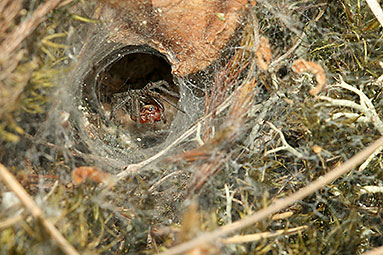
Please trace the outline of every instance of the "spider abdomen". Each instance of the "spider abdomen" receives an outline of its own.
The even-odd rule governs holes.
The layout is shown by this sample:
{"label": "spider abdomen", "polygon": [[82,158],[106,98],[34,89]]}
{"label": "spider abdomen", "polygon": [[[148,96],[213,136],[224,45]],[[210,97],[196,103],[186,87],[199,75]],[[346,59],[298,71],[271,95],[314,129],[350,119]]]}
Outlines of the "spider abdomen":
{"label": "spider abdomen", "polygon": [[150,105],[144,105],[141,109],[139,122],[142,124],[145,123],[154,123],[159,121],[162,120],[162,113],[160,107],[157,106],[152,104],[148,104]]}

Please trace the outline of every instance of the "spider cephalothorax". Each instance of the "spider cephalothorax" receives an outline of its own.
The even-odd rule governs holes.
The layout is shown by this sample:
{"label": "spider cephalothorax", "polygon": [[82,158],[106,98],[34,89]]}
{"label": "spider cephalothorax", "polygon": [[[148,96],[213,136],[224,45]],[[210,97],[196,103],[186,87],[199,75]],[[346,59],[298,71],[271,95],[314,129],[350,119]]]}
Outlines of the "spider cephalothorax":
{"label": "spider cephalothorax", "polygon": [[178,98],[178,94],[174,92],[169,88],[169,84],[165,81],[161,80],[162,81],[152,82],[148,83],[144,88],[140,89],[129,89],[128,91],[117,93],[113,95],[112,112],[111,114],[113,118],[116,111],[124,106],[130,117],[133,121],[143,124],[146,123],[154,123],[160,121],[166,122],[166,118],[164,114],[165,108],[161,101],[166,102],[178,110],[183,111],[181,110],[166,98],[168,96]]}

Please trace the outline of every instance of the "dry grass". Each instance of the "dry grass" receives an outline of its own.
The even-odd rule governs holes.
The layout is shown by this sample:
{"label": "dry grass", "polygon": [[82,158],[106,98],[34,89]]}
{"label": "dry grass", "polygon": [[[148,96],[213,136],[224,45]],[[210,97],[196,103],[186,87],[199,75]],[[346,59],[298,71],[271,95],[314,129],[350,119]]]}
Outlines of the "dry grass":
{"label": "dry grass", "polygon": [[[0,181],[7,185],[0,185],[0,254],[218,254],[379,254],[383,244],[382,211],[383,86],[382,42],[382,10],[376,1],[258,1],[249,3],[247,15],[221,57],[207,69],[187,77],[176,77],[183,93],[179,107],[190,109],[174,122],[169,137],[156,147],[143,149],[121,128],[97,110],[98,105],[82,94],[98,67],[97,61],[111,53],[103,48],[109,43],[108,20],[103,19],[108,7],[103,2],[67,1],[32,1],[28,6],[22,1],[3,1],[0,6],[0,27],[0,163]],[[226,17],[216,14],[223,22]]]}

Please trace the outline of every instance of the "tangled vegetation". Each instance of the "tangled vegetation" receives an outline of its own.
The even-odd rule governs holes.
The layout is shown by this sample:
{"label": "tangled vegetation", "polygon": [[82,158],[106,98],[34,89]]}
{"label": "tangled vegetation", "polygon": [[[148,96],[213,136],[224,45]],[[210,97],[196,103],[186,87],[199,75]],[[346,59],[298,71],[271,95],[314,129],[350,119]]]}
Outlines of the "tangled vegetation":
{"label": "tangled vegetation", "polygon": [[[114,48],[103,51],[103,45],[113,39],[111,27],[122,20],[103,18],[102,13],[113,7],[112,1],[39,1],[3,0],[0,5],[0,182],[6,185],[0,185],[0,254],[364,254],[383,245],[383,182],[382,145],[343,173],[339,178],[330,179],[300,199],[280,207],[274,207],[335,170],[340,169],[355,155],[383,136],[383,93],[382,26],[366,1],[355,0],[279,1],[248,1],[240,24],[220,56],[207,68],[196,73],[173,78],[178,94],[176,107],[168,106],[165,98],[162,103],[177,114],[167,127],[166,138],[149,148],[134,135],[128,132],[112,117],[109,102],[113,95],[106,94],[104,103],[90,100],[99,85],[98,69],[103,58],[116,54]],[[97,86],[94,93],[86,87],[92,78]],[[225,21],[223,13],[214,13],[220,20]],[[89,52],[98,53],[98,57],[88,56]]]}

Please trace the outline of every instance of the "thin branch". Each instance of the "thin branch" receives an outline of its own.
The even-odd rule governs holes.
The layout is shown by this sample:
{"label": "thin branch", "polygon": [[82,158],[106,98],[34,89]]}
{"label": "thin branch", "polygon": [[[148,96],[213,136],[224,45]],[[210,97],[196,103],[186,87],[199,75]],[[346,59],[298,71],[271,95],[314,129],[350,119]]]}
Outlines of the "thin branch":
{"label": "thin branch", "polygon": [[279,57],[270,64],[268,68],[269,72],[274,72],[274,68],[281,62],[284,61],[295,51],[305,38],[305,33],[302,33],[301,35],[295,44],[287,51],[283,55]]}
{"label": "thin branch", "polygon": [[35,30],[37,26],[47,18],[47,14],[59,5],[63,0],[50,0],[44,4],[39,6],[30,18],[26,20],[22,23],[15,29],[13,34],[6,38],[0,47],[2,52],[5,56],[9,56],[25,39],[27,37]]}
{"label": "thin branch", "polygon": [[168,179],[169,179],[169,178],[182,173],[184,171],[176,171],[174,172],[173,172],[165,176],[151,186],[148,191],[149,192],[151,193],[152,192],[159,186],[163,183]]}
{"label": "thin branch", "polygon": [[9,171],[4,165],[0,164],[0,176],[2,180],[10,190],[14,192],[21,202],[25,208],[29,210],[33,217],[39,220],[42,225],[49,234],[51,238],[55,241],[65,254],[70,255],[80,255],[74,248],[62,235],[55,227],[51,222],[47,220],[44,213],[22,186],[17,180]]}
{"label": "thin branch", "polygon": [[382,255],[383,253],[383,246],[381,246],[377,248],[366,252],[361,254],[362,255]]}
{"label": "thin branch", "polygon": [[383,193],[383,186],[364,186],[363,188],[362,186],[359,192],[359,195],[367,194],[382,193]]}
{"label": "thin branch", "polygon": [[9,218],[3,221],[0,221],[0,230],[5,229],[14,225],[24,219],[24,216],[20,214],[20,215],[15,216],[11,218]]}
{"label": "thin branch", "polygon": [[295,212],[290,211],[286,211],[286,212],[279,213],[272,216],[271,219],[275,221],[278,220],[285,219],[290,217],[295,214],[293,213]]}
{"label": "thin branch", "polygon": [[358,170],[361,171],[362,171],[367,168],[367,167],[372,160],[380,153],[383,151],[383,146],[382,146],[378,148],[374,153],[370,155],[364,163],[360,166]]}
{"label": "thin branch", "polygon": [[233,223],[232,222],[232,201],[235,194],[233,191],[231,195],[230,192],[229,188],[227,184],[224,185],[226,197],[226,222],[229,224]]}
{"label": "thin branch", "polygon": [[379,4],[376,0],[366,0],[367,3],[373,13],[383,28],[383,12]]}
{"label": "thin branch", "polygon": [[351,170],[361,163],[378,148],[383,145],[383,136],[382,136],[372,144],[360,152],[355,155],[344,163],[310,184],[285,198],[274,201],[274,203],[267,207],[256,212],[252,215],[228,225],[219,228],[213,232],[202,234],[198,237],[190,241],[181,244],[172,248],[167,251],[159,254],[162,255],[173,255],[183,253],[193,248],[216,240],[219,238],[253,224],[281,210],[286,208],[304,198],[308,196],[327,185]]}
{"label": "thin branch", "polygon": [[268,122],[266,122],[272,129],[278,133],[281,139],[283,146],[281,146],[272,150],[266,152],[265,155],[269,155],[269,154],[284,150],[288,151],[298,158],[302,158],[305,156],[299,152],[287,143],[287,142],[282,132],[282,131],[275,127],[272,123]]}
{"label": "thin branch", "polygon": [[265,232],[253,234],[245,235],[240,235],[231,237],[221,241],[225,244],[237,244],[249,242],[253,242],[258,241],[262,239],[270,238],[282,235],[288,235],[295,234],[305,230],[309,227],[305,226],[299,226],[301,227],[297,227],[288,229],[278,230],[271,232]]}

